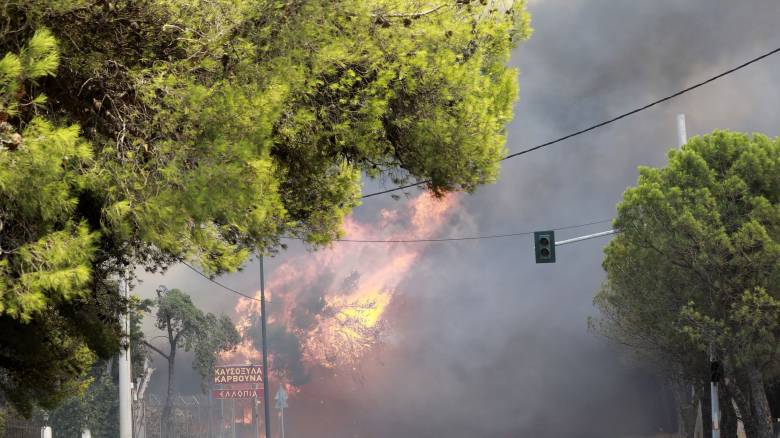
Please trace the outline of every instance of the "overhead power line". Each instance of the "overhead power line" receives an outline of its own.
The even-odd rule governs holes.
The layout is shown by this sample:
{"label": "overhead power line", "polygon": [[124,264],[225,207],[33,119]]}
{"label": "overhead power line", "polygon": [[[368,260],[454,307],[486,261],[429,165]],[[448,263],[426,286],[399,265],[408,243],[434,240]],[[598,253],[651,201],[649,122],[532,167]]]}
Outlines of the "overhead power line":
{"label": "overhead power line", "polygon": [[[486,235],[436,239],[409,239],[375,240],[343,239],[334,240],[337,242],[356,243],[412,243],[435,242],[445,242],[475,240],[493,239],[531,235],[534,233],[525,231],[513,233]],[[254,301],[260,302],[261,300],[252,296],[227,286],[215,280],[190,264],[182,260],[182,264],[203,278],[229,292]],[[574,225],[560,227],[553,229],[556,231],[579,228],[587,226],[601,224],[611,221],[613,219],[604,219],[602,220]],[[285,239],[298,240],[303,240],[299,238],[292,238],[288,237]],[[267,299],[266,303],[271,303]]]}
{"label": "overhead power line", "polygon": [[210,277],[186,262],[182,261],[181,263],[202,277],[214,284],[228,291],[254,301],[260,302],[261,300],[239,291],[229,287],[215,280]]}
{"label": "overhead power line", "polygon": [[[445,238],[432,238],[410,239],[389,239],[385,240],[377,239],[335,239],[334,242],[355,243],[425,243],[446,242],[493,239],[533,235],[533,231],[523,231],[519,232],[500,234],[482,235]],[[606,219],[597,221],[580,224],[561,227],[553,229],[556,231],[572,229],[609,222],[613,219]],[[295,240],[302,240],[297,238],[291,238]]]}
{"label": "overhead power line", "polygon": [[[563,141],[613,123],[689,92],[712,82],[780,52],[780,48],[775,49],[719,74],[672,94],[620,115],[572,133],[532,147],[508,155],[498,161],[504,161]],[[513,233],[433,239],[400,239],[378,240],[344,239],[338,239],[337,242],[354,243],[410,243],[443,242],[496,239],[501,238],[524,236],[532,234],[534,232],[524,231]],[[181,263],[207,280],[223,289],[247,299],[260,302],[257,298],[229,287],[213,279],[186,262]],[[363,199],[410,188],[428,183],[429,179],[410,184],[363,195]],[[557,228],[556,231],[570,229],[599,224],[611,221],[611,218],[593,222]]]}
{"label": "overhead power line", "polygon": [[417,182],[381,191],[375,192],[361,196],[361,199],[377,196],[384,194],[389,193],[414,187],[429,183],[431,180],[423,180]]}
{"label": "overhead power line", "polygon": [[[779,47],[723,72],[665,97],[653,101],[645,105],[596,124],[535,146],[510,154],[498,161],[503,161],[523,155],[533,151],[553,145],[613,123],[633,115],[680,96],[717,80],[773,55],[780,52],[780,47]],[[361,199],[372,197],[397,191],[429,183],[431,180],[423,180],[415,183],[371,193],[361,196]]]}

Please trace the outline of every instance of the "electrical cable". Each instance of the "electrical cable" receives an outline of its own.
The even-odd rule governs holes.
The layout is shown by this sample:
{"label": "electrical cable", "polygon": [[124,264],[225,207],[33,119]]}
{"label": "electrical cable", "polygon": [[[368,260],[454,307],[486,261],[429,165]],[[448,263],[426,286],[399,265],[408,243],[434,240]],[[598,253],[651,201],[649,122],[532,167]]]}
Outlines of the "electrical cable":
{"label": "electrical cable", "polygon": [[362,195],[360,199],[363,199],[376,196],[401,190],[426,184],[432,180],[423,180],[417,182],[381,191],[371,193],[366,195]]}
{"label": "electrical cable", "polygon": [[[409,239],[368,240],[354,239],[335,239],[334,242],[355,243],[421,243],[444,242],[494,239],[510,237],[527,236],[533,234],[533,230],[520,232],[488,235],[470,236],[446,238]],[[555,231],[566,230],[604,223],[612,221],[612,219],[605,219],[597,221],[574,225],[560,227],[552,229]],[[299,238],[288,238],[286,239],[299,240],[303,240]]]}
{"label": "electrical cable", "polygon": [[[735,72],[775,54],[780,52],[780,47],[779,47],[705,80],[697,83],[675,93],[659,99],[640,107],[630,111],[588,127],[538,145],[510,154],[498,161],[503,161],[523,155],[533,151],[553,145],[613,123],[622,119],[638,113],[687,93]],[[372,197],[430,183],[430,180],[423,180],[415,183],[372,193],[361,196],[361,199]]]}
{"label": "electrical cable", "polygon": [[[509,237],[525,236],[533,234],[533,232],[518,232],[512,233],[462,237],[434,239],[409,239],[375,240],[341,239],[334,240],[335,242],[356,243],[409,243],[442,242],[494,239]],[[255,301],[260,302],[261,300],[229,287],[213,279],[188,263],[184,261],[180,262],[188,268],[210,282],[228,291],[248,299]],[[560,227],[552,229],[555,231],[565,230],[600,224],[611,221],[613,219],[605,219],[581,224]],[[303,240],[299,238],[285,237],[283,239],[294,240]],[[266,299],[267,304],[272,302]]]}
{"label": "electrical cable", "polygon": [[[633,115],[680,96],[749,66],[768,57],[780,52],[779,47],[723,72],[665,97],[661,98],[635,109],[599,123],[552,140],[505,156],[499,161],[503,161],[538,150],[586,133]],[[520,232],[503,234],[437,239],[403,239],[381,240],[339,239],[336,242],[367,243],[408,243],[441,242],[491,239],[529,235],[533,232]],[[260,300],[229,287],[212,279],[186,262],[181,263],[208,280],[224,289],[248,299],[260,302]],[[428,183],[429,179],[410,184],[363,195],[361,199],[372,197],[413,187]],[[611,219],[554,229],[561,230],[593,225],[610,221]]]}
{"label": "electrical cable", "polygon": [[[222,288],[233,293],[254,301],[261,302],[261,300],[251,296],[229,287],[211,278],[202,272],[186,262],[182,261],[181,263],[193,271],[209,281]],[[271,301],[266,300],[267,304]]]}
{"label": "electrical cable", "polygon": [[[599,123],[527,149],[507,155],[499,161],[504,161],[572,138],[610,124],[670,100],[715,81],[775,54],[780,52],[780,48],[775,49],[719,74],[665,97],[656,100],[648,104]],[[364,243],[412,243],[481,240],[529,235],[533,232],[521,232],[504,234],[436,239],[409,239],[375,240],[341,239],[335,240],[339,242]],[[212,279],[186,262],[181,263],[208,280],[224,289],[248,299],[256,301],[260,300],[229,287]],[[362,199],[393,192],[421,185],[431,181],[425,180],[414,183],[361,196]],[[562,230],[603,223],[612,219],[554,229]]]}
{"label": "electrical cable", "polygon": [[[680,96],[684,94],[708,84],[766,58],[780,52],[780,48],[775,49],[719,74],[665,97],[656,100],[643,106],[599,123],[552,140],[505,156],[499,161],[503,161],[535,151],[583,134],[618,121]],[[334,241],[349,243],[411,243],[444,242],[493,239],[531,235],[533,231],[501,234],[433,239],[401,239],[379,240],[339,239]],[[181,263],[199,275],[216,285],[228,291],[247,299],[260,302],[261,300],[229,287],[213,279],[186,262],[182,261]],[[410,184],[368,194],[361,196],[363,199],[418,186],[430,182],[429,179]],[[555,231],[576,228],[608,222],[613,219],[607,219],[599,221],[557,228]]]}

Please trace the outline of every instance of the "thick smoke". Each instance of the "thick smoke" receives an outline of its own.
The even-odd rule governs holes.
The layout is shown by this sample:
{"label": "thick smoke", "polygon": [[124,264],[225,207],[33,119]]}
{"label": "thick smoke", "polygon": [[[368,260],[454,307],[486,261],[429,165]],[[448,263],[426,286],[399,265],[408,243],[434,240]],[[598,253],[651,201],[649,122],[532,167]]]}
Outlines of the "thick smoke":
{"label": "thick smoke", "polygon": [[[674,416],[664,385],[597,336],[587,332],[586,318],[596,315],[591,301],[603,278],[600,263],[604,238],[559,248],[556,265],[533,265],[530,238],[507,239],[430,245],[398,287],[387,314],[391,327],[385,343],[362,360],[359,368],[307,374],[302,368],[292,372],[307,384],[290,401],[286,427],[288,436],[349,437],[618,437],[671,429]],[[774,0],[657,0],[653,1],[543,0],[530,2],[536,31],[531,41],[519,48],[512,58],[520,70],[521,98],[508,137],[508,150],[517,151],[624,112],[779,46],[780,1]],[[703,134],[719,128],[780,135],[780,87],[776,82],[780,59],[776,56],[674,101],[599,130],[504,163],[499,182],[463,199],[441,236],[532,231],[610,218],[625,187],[635,184],[637,165],[663,165],[667,149],[676,146],[675,114],[687,113],[689,135]],[[176,269],[163,279],[150,277],[139,290],[151,293],[159,282],[191,292],[195,301],[212,311],[232,311],[231,298],[186,270]],[[271,349],[300,363],[300,344],[271,324]],[[322,311],[324,288],[300,296],[298,325]],[[257,289],[259,274],[255,264],[223,281],[248,292]],[[389,197],[370,199],[354,213],[359,220],[376,220],[378,209],[399,205]],[[347,278],[335,276],[327,282],[357,288],[366,272],[357,272]],[[608,224],[558,232],[558,239],[607,229]],[[296,245],[267,264],[267,273],[287,257],[306,253]],[[195,376],[182,372],[181,392],[197,391]]]}
{"label": "thick smoke", "polygon": [[[311,376],[304,366],[303,359],[302,346],[299,337],[285,326],[281,324],[269,324],[267,330],[267,335],[269,351],[273,358],[273,362],[274,376],[283,378],[292,384],[298,386],[302,386],[309,382]],[[257,351],[262,351],[262,338],[259,336],[252,336],[253,345]],[[250,333],[255,334],[260,333],[260,327],[256,323]]]}

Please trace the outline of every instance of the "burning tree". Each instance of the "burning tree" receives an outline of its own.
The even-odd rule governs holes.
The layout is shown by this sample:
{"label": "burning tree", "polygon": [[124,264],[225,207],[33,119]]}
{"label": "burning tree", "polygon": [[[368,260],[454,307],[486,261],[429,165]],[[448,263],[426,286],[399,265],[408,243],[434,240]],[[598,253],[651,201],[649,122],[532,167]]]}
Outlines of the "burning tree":
{"label": "burning tree", "polygon": [[[360,361],[383,344],[391,327],[388,311],[402,283],[427,244],[410,245],[397,244],[362,246],[358,247],[339,245],[301,257],[294,257],[277,267],[270,276],[267,294],[271,299],[267,307],[269,315],[268,341],[273,373],[284,382],[300,387],[308,382],[313,371],[359,373]],[[433,237],[453,215],[458,196],[437,197],[429,195],[420,195],[393,209],[381,210],[375,222],[362,223],[350,217],[344,223],[351,239],[379,237],[390,240]],[[251,362],[260,356],[259,304],[255,301],[241,300],[235,308],[240,317],[237,327],[245,339],[237,349],[222,355],[224,362]]]}
{"label": "burning tree", "polygon": [[353,302],[339,302],[335,300],[327,305],[322,314],[318,316],[318,324],[314,330],[303,335],[306,339],[304,348],[308,360],[328,368],[347,367],[353,369],[364,353],[380,343],[386,327],[386,322],[381,318],[383,309],[389,300],[389,296],[382,296],[383,303],[372,300]]}

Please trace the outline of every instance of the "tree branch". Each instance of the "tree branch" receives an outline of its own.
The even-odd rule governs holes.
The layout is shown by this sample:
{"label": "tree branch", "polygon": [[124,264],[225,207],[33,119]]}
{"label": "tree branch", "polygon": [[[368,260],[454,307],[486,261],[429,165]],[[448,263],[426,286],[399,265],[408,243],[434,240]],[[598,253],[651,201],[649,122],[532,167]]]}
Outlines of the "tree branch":
{"label": "tree branch", "polygon": [[185,330],[180,330],[182,331],[177,332],[173,338],[172,345],[173,348],[178,348],[178,343],[182,334],[182,332]]}
{"label": "tree branch", "polygon": [[436,12],[446,6],[446,4],[441,4],[429,10],[415,13],[400,13],[378,14],[371,14],[375,17],[400,18],[407,18],[416,19]]}
{"label": "tree branch", "polygon": [[142,340],[143,344],[159,354],[168,360],[170,356],[164,353],[159,349],[145,340]]}

